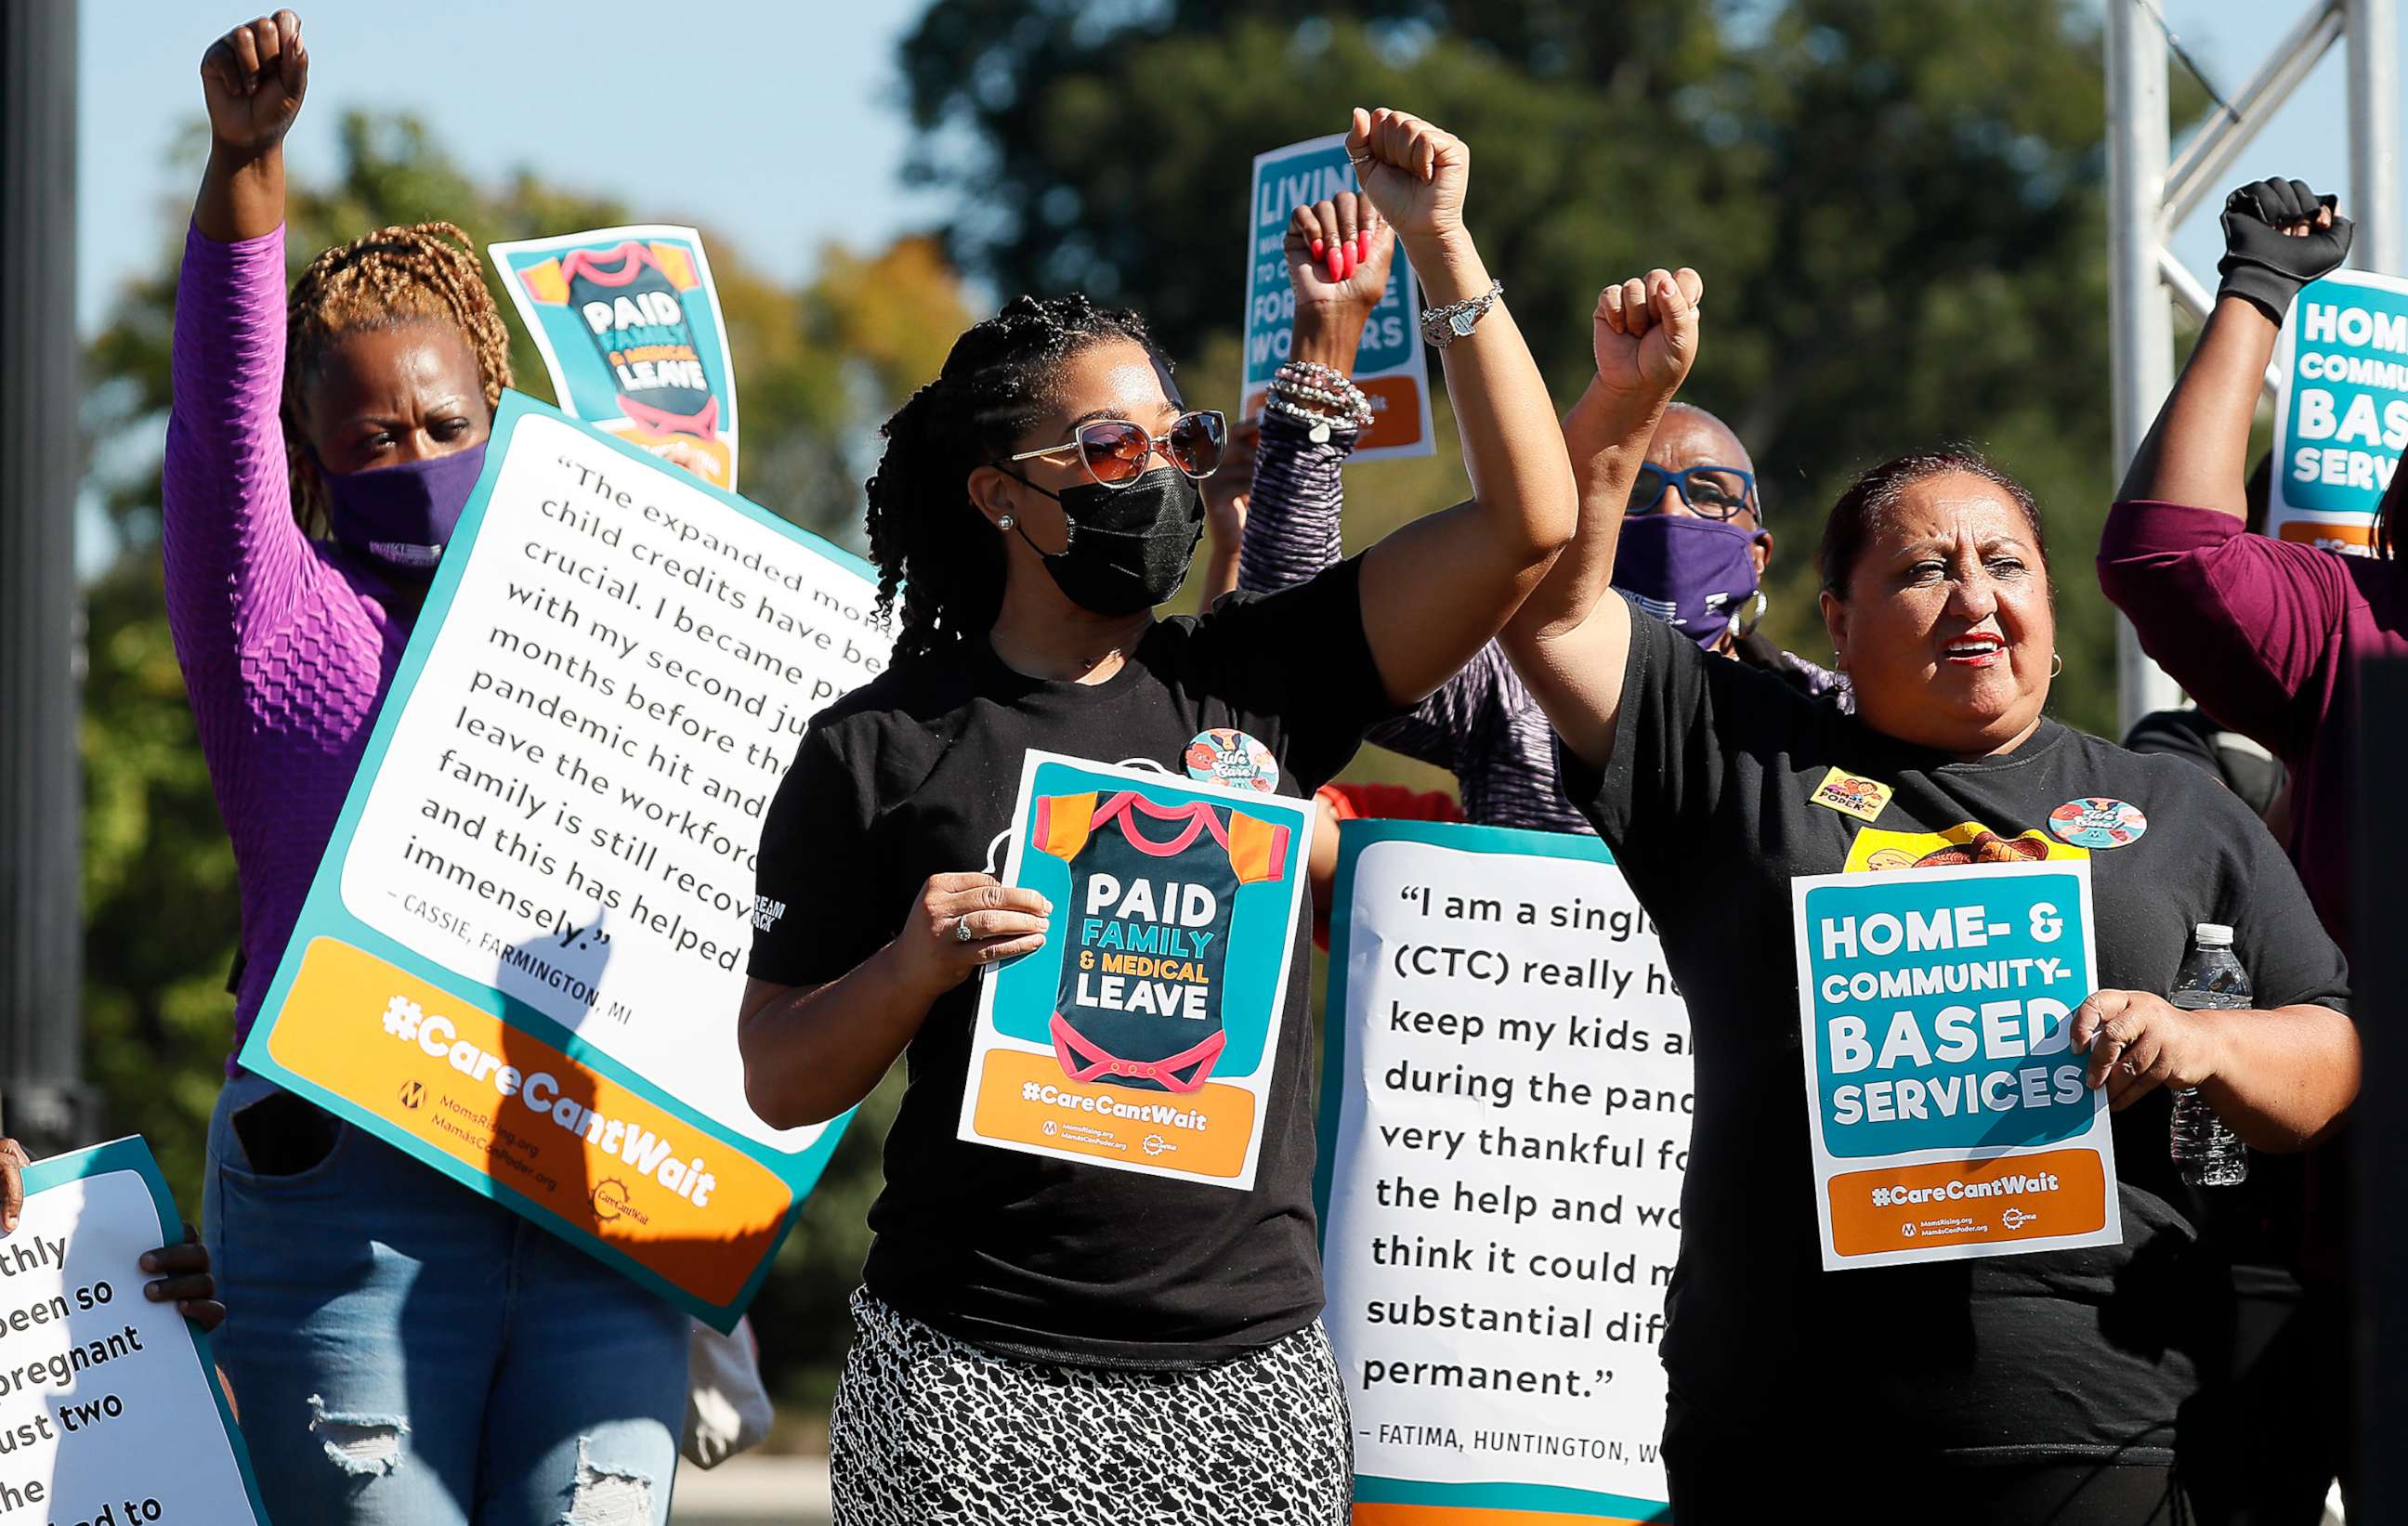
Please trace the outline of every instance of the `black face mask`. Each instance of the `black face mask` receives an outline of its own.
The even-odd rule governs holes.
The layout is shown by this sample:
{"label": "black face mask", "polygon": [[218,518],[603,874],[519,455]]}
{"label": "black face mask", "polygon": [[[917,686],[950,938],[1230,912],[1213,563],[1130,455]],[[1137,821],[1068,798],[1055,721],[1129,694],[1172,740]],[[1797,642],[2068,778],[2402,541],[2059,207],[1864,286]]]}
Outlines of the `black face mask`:
{"label": "black face mask", "polygon": [[1182,584],[1205,524],[1204,509],[1197,483],[1176,468],[1165,467],[1146,474],[1124,489],[1087,482],[1056,495],[1021,477],[1016,479],[1062,505],[1070,538],[1065,551],[1050,554],[1030,541],[1063,593],[1083,609],[1108,617],[1129,615],[1162,604]]}

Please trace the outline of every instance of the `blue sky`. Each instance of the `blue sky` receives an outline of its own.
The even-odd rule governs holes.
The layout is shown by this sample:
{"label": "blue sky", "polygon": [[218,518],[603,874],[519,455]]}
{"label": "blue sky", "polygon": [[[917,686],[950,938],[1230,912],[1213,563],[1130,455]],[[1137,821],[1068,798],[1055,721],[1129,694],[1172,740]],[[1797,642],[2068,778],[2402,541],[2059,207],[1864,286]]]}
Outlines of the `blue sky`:
{"label": "blue sky", "polygon": [[[922,0],[706,0],[690,10],[720,20],[724,45],[656,34],[659,7],[636,0],[587,0],[576,7],[418,0],[400,11],[387,1],[323,0],[302,8],[313,56],[312,95],[291,149],[299,174],[332,164],[334,125],[346,107],[418,110],[470,168],[491,176],[528,164],[554,181],[617,193],[642,218],[705,222],[760,267],[799,278],[830,238],[872,248],[898,232],[940,221],[942,203],[901,185],[898,172],[909,143],[894,55]],[[183,0],[84,0],[81,41],[79,319],[87,333],[98,325],[120,281],[149,260],[189,207],[193,173],[166,164],[167,149],[200,115],[196,61],[210,36],[240,18]],[[2234,179],[2284,171],[2344,191],[2347,174],[2344,67],[2336,52],[2257,142]],[[2302,13],[2304,0],[2158,0],[2171,24],[2227,94],[2237,90],[2276,37]],[[655,95],[626,137],[593,129],[589,115],[600,78]],[[2211,283],[2217,246],[2212,201],[2177,234],[2177,251]],[[750,159],[710,151],[728,140],[757,146]]]}
{"label": "blue sky", "polygon": [[[705,222],[761,268],[790,277],[805,273],[827,239],[873,248],[896,232],[939,221],[942,207],[899,184],[909,140],[895,48],[922,7],[920,0],[703,0],[671,7],[631,0],[581,0],[576,7],[455,0],[304,0],[299,9],[312,57],[311,93],[287,149],[295,175],[329,172],[337,160],[335,125],[348,107],[415,111],[429,121],[442,146],[481,178],[529,165],[552,182],[618,194],[640,220]],[[169,149],[203,118],[196,65],[209,40],[276,0],[206,6],[188,0],[83,0],[80,30],[79,322],[89,333],[102,321],[119,282],[154,257],[164,232],[181,227],[198,172],[167,164]],[[594,109],[606,88],[638,101],[623,133],[604,128]],[[720,36],[660,24],[663,11],[720,18]],[[714,150],[731,140],[753,147],[742,157]]]}

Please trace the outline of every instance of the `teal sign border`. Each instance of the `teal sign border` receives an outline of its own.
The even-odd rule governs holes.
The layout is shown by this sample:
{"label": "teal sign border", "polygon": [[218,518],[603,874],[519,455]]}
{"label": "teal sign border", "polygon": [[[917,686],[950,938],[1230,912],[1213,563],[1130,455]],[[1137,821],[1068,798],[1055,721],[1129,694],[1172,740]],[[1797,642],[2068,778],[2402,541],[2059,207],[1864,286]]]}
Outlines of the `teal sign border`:
{"label": "teal sign border", "polygon": [[[1564,834],[1415,820],[1359,820],[1340,822],[1339,857],[1332,893],[1328,985],[1323,1018],[1322,1077],[1314,1191],[1317,1225],[1325,1259],[1338,1124],[1347,1069],[1346,1020],[1355,870],[1363,851],[1383,842],[1412,842],[1463,852],[1546,857],[1611,864],[1616,860],[1602,839]],[[1355,1503],[1596,1516],[1609,1521],[1670,1522],[1669,1503],[1551,1485],[1498,1482],[1446,1483],[1357,1475],[1353,1493]]]}
{"label": "teal sign border", "polygon": [[[151,1150],[142,1135],[130,1135],[80,1150],[36,1162],[23,1171],[23,1185],[28,1197],[60,1186],[130,1170],[140,1177],[148,1189],[158,1225],[157,1245],[165,1246],[182,1239],[183,1219]],[[269,1526],[269,1518],[262,1500],[250,1454],[232,1408],[219,1381],[209,1337],[187,1319],[182,1326],[190,1338],[226,1440],[239,1472],[253,1518],[259,1526]]]}
{"label": "teal sign border", "polygon": [[[269,1052],[268,1040],[311,939],[330,936],[376,956],[457,997],[500,1014],[510,1026],[561,1050],[580,1064],[638,1092],[698,1132],[767,1166],[787,1183],[794,1197],[776,1244],[781,1244],[853,1115],[850,1111],[831,1123],[809,1148],[797,1154],[770,1150],[658,1089],[536,1007],[488,984],[457,975],[357,920],[341,901],[341,872],[370,790],[461,580],[508,449],[520,420],[533,415],[562,423],[623,456],[643,472],[676,471],[641,449],[515,391],[505,391],[494,421],[484,469],[466,508],[450,552],[441,561],[278,971],[237,1060],[243,1067],[295,1092],[496,1203],[530,1219],[723,1332],[731,1330],[756,1295],[777,1250],[766,1252],[730,1305],[713,1305],[687,1292],[628,1255],[424,1141],[393,1129],[380,1116],[283,1067]],[[876,573],[866,561],[801,530],[750,501],[695,478],[680,480],[846,571],[875,582]]]}

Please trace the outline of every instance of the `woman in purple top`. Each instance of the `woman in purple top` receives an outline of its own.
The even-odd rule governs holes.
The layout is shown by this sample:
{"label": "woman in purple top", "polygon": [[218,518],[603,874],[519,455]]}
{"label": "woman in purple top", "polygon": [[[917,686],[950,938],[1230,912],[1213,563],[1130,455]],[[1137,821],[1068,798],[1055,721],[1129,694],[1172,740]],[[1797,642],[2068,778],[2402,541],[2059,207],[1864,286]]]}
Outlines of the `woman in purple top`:
{"label": "woman in purple top", "polygon": [[[209,48],[200,66],[213,139],[179,280],[164,505],[167,606],[203,748],[236,853],[244,930],[236,1042],[255,1016],[337,816],[436,562],[475,481],[508,366],[506,333],[464,235],[446,224],[384,229],[321,255],[285,292],[283,135],[301,107],[309,70],[298,18],[288,9],[236,28]],[[538,1228],[291,1094],[231,1066],[211,1126],[204,1220],[232,1317],[217,1339],[266,1504],[278,1520],[374,1523],[666,1521],[685,1389],[686,1319],[663,1302]]]}

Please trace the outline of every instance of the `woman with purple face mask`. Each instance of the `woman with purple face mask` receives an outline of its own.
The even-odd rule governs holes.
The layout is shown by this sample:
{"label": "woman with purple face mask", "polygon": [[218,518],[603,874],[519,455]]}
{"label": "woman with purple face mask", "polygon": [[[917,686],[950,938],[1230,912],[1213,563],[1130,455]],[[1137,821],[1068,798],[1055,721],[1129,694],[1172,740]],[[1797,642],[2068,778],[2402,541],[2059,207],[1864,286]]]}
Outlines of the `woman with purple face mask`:
{"label": "woman with purple face mask", "polygon": [[[1268,407],[1249,459],[1227,464],[1206,491],[1212,517],[1204,606],[1233,588],[1264,594],[1297,584],[1341,559],[1342,467],[1365,434],[1356,417],[1309,395],[1353,372],[1365,325],[1389,283],[1395,237],[1358,194],[1345,193],[1297,209],[1285,238],[1290,278],[1297,297],[1289,371],[1272,386],[1274,394],[1296,392],[1320,419]],[[1708,649],[1774,673],[1803,692],[1846,704],[1846,678],[1783,649],[1754,629],[1762,608],[1757,584],[1772,549],[1772,535],[1762,527],[1752,461],[1730,429],[1706,409],[1677,402],[1669,408],[1646,456],[1652,478],[1637,487],[1612,580],[1660,619],[1675,620]],[[1490,643],[1456,676],[1409,711],[1372,729],[1369,740],[1455,775],[1467,819],[1481,824],[1592,834],[1586,820],[1557,790],[1554,732],[1497,644]],[[1574,456],[1584,506],[1593,494],[1592,476]],[[1572,410],[1568,429],[1599,406],[1586,395]]]}
{"label": "woman with purple face mask", "polygon": [[[255,1017],[334,826],[431,577],[479,476],[494,406],[509,379],[507,335],[467,239],[449,223],[382,229],[319,256],[286,292],[282,139],[301,106],[309,72],[298,18],[288,9],[237,27],[209,47],[200,66],[213,138],[179,279],[164,498],[166,604],[201,741],[235,852],[244,922],[235,1044]],[[203,1217],[230,1317],[216,1339],[266,1505],[279,1520],[368,1523],[534,1523],[566,1519],[665,1522],[685,1396],[687,1319],[666,1304],[526,1221],[231,1063],[210,1128]]]}

